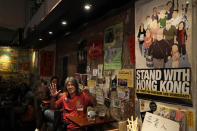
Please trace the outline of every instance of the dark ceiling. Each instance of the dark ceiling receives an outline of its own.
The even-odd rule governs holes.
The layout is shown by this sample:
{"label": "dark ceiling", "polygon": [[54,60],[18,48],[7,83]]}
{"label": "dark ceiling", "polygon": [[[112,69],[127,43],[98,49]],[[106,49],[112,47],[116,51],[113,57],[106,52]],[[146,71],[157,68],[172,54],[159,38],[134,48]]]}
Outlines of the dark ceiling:
{"label": "dark ceiling", "polygon": [[0,27],[0,43],[4,45],[7,45],[13,41],[17,34],[17,31],[15,30],[9,29],[5,27]]}
{"label": "dark ceiling", "polygon": [[[107,13],[113,10],[116,10],[124,6],[128,6],[131,2],[133,0],[62,0],[56,8],[38,25],[33,29],[30,29],[27,36],[24,40],[19,43],[19,46],[26,48],[42,48],[42,47],[47,45],[50,41],[69,35],[76,31],[83,26],[83,25],[88,23],[88,22],[103,16]],[[91,4],[92,6],[91,10],[88,11],[84,10],[84,6],[87,2]],[[60,23],[62,19],[66,20],[68,24],[67,25],[63,27]],[[53,35],[49,35],[47,31],[53,31],[54,33]],[[37,40],[40,38],[44,39],[41,41]]]}

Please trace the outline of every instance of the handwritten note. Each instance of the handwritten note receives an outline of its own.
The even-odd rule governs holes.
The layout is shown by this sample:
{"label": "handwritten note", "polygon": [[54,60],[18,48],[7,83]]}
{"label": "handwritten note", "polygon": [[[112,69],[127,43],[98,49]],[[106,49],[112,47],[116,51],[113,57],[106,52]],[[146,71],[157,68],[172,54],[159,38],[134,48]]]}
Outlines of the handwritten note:
{"label": "handwritten note", "polygon": [[151,113],[147,112],[145,116],[145,117],[142,127],[142,131],[179,131],[179,125],[178,123],[168,119],[162,117],[157,115],[155,115]]}

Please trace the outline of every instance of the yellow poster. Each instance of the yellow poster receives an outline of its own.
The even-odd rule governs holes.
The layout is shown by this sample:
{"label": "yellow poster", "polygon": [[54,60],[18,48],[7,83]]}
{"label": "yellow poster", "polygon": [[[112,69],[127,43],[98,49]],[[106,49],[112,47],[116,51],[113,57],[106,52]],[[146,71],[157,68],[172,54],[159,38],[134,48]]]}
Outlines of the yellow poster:
{"label": "yellow poster", "polygon": [[191,111],[187,111],[187,123],[188,127],[193,128],[194,128],[194,113]]}
{"label": "yellow poster", "polygon": [[90,93],[95,94],[96,94],[96,80],[89,80],[88,82],[88,86]]}
{"label": "yellow poster", "polygon": [[119,70],[118,73],[118,85],[121,86],[134,87],[133,84],[134,86],[133,79],[133,69],[121,69],[123,70]]}

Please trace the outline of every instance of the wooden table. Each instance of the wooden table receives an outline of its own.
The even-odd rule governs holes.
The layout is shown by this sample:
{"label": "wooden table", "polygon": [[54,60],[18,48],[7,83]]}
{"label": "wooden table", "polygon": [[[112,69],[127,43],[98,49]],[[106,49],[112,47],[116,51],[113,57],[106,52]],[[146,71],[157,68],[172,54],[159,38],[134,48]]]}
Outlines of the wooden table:
{"label": "wooden table", "polygon": [[[113,122],[114,122],[116,121],[112,118],[106,118],[108,117],[102,118],[102,119],[97,116],[95,119],[96,120],[92,120],[88,121],[88,119],[86,115],[82,116],[78,117],[80,116],[67,116],[67,120],[68,119],[72,122],[79,126],[81,129],[85,129],[90,126],[94,126],[101,125]],[[99,126],[100,130],[102,127],[103,126]]]}

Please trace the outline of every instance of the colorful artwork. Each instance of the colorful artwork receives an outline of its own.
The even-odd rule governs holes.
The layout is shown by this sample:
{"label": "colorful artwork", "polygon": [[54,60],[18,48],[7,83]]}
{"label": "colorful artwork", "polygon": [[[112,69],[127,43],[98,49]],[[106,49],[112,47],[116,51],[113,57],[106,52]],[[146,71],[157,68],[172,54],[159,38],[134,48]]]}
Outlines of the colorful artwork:
{"label": "colorful artwork", "polygon": [[18,59],[18,67],[20,71],[28,72],[28,71],[32,70],[32,66],[34,65],[33,56],[34,52],[31,50],[24,50],[19,52],[18,53],[18,57],[21,59]]}
{"label": "colorful artwork", "polygon": [[121,59],[122,51],[123,35],[123,23],[119,24],[106,28],[104,32],[104,53],[105,51],[104,58],[104,68],[105,70],[112,69],[121,69]]}
{"label": "colorful artwork", "polygon": [[136,26],[135,35],[136,41],[135,39],[136,62],[136,68],[176,68],[191,67],[191,56],[192,34],[191,36],[192,28],[192,0],[174,0],[170,1],[154,0],[151,1],[147,0],[141,0],[136,3],[135,7],[136,9],[136,16],[135,20]]}
{"label": "colorful artwork", "polygon": [[34,65],[33,57],[34,51],[32,50],[20,49],[16,49],[8,47],[1,47],[0,50],[0,71],[7,72],[14,72],[29,73],[31,72]]}

